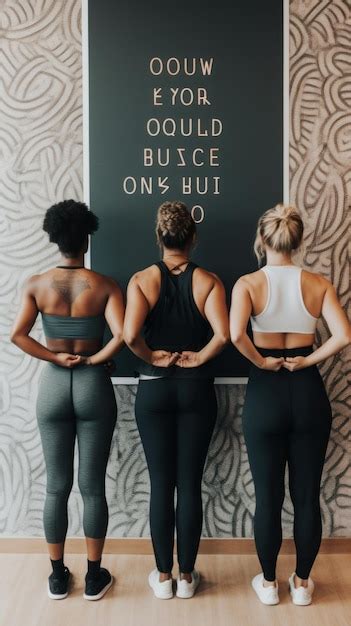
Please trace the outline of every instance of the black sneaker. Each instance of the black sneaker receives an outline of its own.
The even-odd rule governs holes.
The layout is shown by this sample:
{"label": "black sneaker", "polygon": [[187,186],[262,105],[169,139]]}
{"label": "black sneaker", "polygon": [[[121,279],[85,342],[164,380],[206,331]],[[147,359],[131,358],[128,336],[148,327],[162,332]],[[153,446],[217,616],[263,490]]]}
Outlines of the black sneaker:
{"label": "black sneaker", "polygon": [[68,595],[68,589],[71,576],[69,569],[65,566],[63,576],[58,577],[52,572],[48,578],[48,594],[49,598],[56,600],[60,600],[66,598]]}
{"label": "black sneaker", "polygon": [[113,583],[113,577],[106,568],[100,568],[100,572],[98,578],[91,578],[86,575],[85,580],[85,592],[82,597],[87,600],[97,600],[101,599],[112,585]]}

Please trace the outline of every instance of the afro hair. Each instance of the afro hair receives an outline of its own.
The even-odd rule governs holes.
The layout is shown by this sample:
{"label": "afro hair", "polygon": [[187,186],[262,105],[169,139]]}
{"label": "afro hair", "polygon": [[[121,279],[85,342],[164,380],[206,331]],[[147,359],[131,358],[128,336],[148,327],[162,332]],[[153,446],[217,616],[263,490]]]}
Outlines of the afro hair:
{"label": "afro hair", "polygon": [[69,256],[73,256],[80,253],[86,241],[87,236],[97,231],[99,222],[97,217],[93,212],[89,210],[86,204],[70,199],[72,200],[65,200],[50,207],[46,212],[43,224],[43,230],[48,233],[50,241],[57,244],[62,254]]}

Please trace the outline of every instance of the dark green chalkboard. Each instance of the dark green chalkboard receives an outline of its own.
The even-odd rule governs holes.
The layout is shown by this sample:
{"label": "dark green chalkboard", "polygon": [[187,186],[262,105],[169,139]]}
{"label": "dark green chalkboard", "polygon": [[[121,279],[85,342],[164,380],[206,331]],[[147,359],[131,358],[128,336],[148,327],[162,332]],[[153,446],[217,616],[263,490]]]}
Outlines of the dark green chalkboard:
{"label": "dark green chalkboard", "polygon": [[[114,277],[124,288],[133,273],[159,259],[159,254],[154,235],[154,221],[157,206],[167,199],[182,199],[190,207],[201,204],[205,212],[205,219],[198,227],[198,244],[193,256],[196,262],[219,275],[224,282],[229,296],[232,285],[238,276],[256,268],[252,247],[257,220],[261,213],[283,198],[283,3],[278,0],[227,1],[189,0],[142,2],[138,0],[90,0],[88,9],[89,27],[89,48],[90,204],[101,220],[100,231],[92,238],[91,255],[92,269]],[[219,167],[171,166],[144,167],[143,152],[144,147],[153,148],[187,149],[219,147]],[[213,117],[222,120],[224,132],[218,137],[149,136],[145,130],[149,118],[170,118],[179,122],[180,118],[201,119],[203,133]],[[206,77],[197,72],[194,76],[151,75],[149,61],[155,56],[165,62],[170,58],[213,59],[212,74]],[[165,95],[162,107],[153,105],[153,87],[163,89],[165,94],[171,88],[206,88],[211,106],[169,104]],[[167,177],[172,188],[165,195],[155,188],[152,195],[137,193],[128,196],[123,189],[123,180],[128,177]],[[182,195],[181,176],[220,178],[220,195],[212,195],[210,185],[208,195]],[[228,348],[217,361],[216,376],[246,376],[248,365],[233,348]],[[126,348],[118,359],[116,376],[134,376],[133,356]]]}

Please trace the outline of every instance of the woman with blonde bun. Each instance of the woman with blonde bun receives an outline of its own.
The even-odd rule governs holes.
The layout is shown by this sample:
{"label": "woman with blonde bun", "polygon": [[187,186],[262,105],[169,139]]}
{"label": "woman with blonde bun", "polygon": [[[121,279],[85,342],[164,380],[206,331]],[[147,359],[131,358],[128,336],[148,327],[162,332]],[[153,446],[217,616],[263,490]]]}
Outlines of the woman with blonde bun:
{"label": "woman with blonde bun", "polygon": [[[174,533],[176,527],[179,574],[177,580],[177,597],[188,598],[193,596],[200,580],[199,574],[194,568],[202,527],[201,481],[206,458],[216,419],[217,409],[211,360],[218,354],[229,340],[229,324],[224,288],[218,277],[192,262],[190,256],[196,233],[196,226],[186,206],[180,202],[165,202],[157,211],[156,236],[162,252],[163,259],[132,276],[128,288],[124,335],[126,343],[139,358],[138,369],[140,376],[135,409],[137,423],[146,456],[151,481],[150,526],[157,567],[149,575],[149,583],[157,598],[168,599],[173,597],[172,577]],[[175,490],[177,494],[176,509],[174,505]]]}
{"label": "woman with blonde bun", "polygon": [[[300,247],[303,235],[303,222],[295,207],[279,204],[263,214],[259,220],[254,248],[260,264],[265,260],[265,265],[259,270],[241,277],[233,287],[230,320],[231,339],[240,352],[252,362],[243,413],[243,428],[255,489],[256,504],[254,527],[256,547],[262,570],[251,582],[260,600],[267,605],[279,603],[276,563],[282,540],[281,515],[285,492],[284,480],[286,463],[289,471],[289,488],[294,509],[294,537],[296,549],[296,569],[289,579],[289,586],[293,604],[310,605],[314,587],[310,572],[319,549],[321,539],[320,484],[332,418],[330,405],[317,364],[342,350],[351,340],[350,324],[339,302],[333,286],[325,277],[307,271],[294,264],[291,254]],[[320,315],[326,320],[331,336],[323,345],[313,350],[316,325]],[[250,319],[253,333],[253,342],[247,334],[247,325]]]}

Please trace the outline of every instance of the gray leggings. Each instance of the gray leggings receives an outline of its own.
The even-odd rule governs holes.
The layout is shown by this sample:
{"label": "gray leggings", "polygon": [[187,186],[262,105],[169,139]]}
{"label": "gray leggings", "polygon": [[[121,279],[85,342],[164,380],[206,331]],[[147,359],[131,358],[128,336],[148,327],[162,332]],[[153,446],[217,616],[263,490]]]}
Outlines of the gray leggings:
{"label": "gray leggings", "polygon": [[44,527],[47,543],[62,543],[65,539],[68,525],[67,508],[67,501],[72,488],[73,478],[74,444],[77,436],[79,454],[78,482],[84,505],[83,525],[85,536],[96,539],[105,537],[108,523],[108,512],[105,494],[105,477],[111,442],[117,416],[117,410],[113,387],[109,376],[102,365],[94,366],[80,365],[71,369],[48,363],[41,373],[37,403],[37,415],[47,473],[46,500],[44,510]]}

